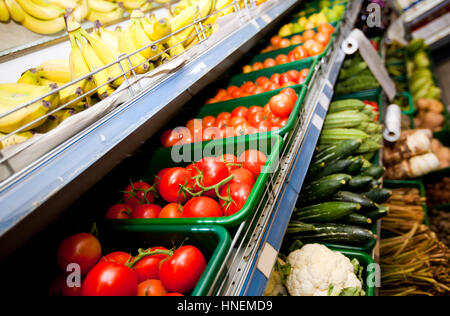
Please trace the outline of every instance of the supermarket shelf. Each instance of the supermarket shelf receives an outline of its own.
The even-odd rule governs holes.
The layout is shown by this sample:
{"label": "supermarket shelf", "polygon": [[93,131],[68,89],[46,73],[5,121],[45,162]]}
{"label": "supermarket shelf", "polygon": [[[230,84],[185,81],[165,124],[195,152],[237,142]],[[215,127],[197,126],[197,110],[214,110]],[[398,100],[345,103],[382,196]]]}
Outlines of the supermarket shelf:
{"label": "supermarket shelf", "polygon": [[[257,18],[248,20],[229,36],[218,43],[216,43],[175,73],[168,75],[162,82],[143,92],[131,100],[120,106],[87,129],[79,133],[0,185],[0,202],[2,209],[0,216],[0,238],[2,236],[53,196],[59,192],[80,175],[94,165],[98,179],[110,170],[97,163],[111,151],[122,145],[128,151],[124,155],[131,153],[135,148],[130,150],[129,145],[124,145],[125,141],[133,136],[145,125],[147,129],[145,137],[150,138],[176,111],[184,103],[197,91],[216,78],[229,66],[231,62],[244,54],[262,35],[264,29],[289,11],[297,2],[296,0],[277,1]],[[37,223],[43,219],[34,219]]]}
{"label": "supermarket shelf", "polygon": [[333,95],[333,87],[345,57],[340,47],[344,37],[349,33],[353,26],[361,6],[361,1],[353,1],[349,9],[346,22],[332,48],[319,65],[308,88],[308,93],[305,99],[304,106],[299,118],[299,122],[292,133],[285,137],[285,151],[282,155],[280,161],[279,172],[275,174],[270,182],[265,195],[253,219],[242,224],[235,236],[231,250],[222,269],[227,271],[218,274],[214,285],[211,289],[209,295],[238,296],[263,296],[289,222],[316,146],[329,105]]}
{"label": "supermarket shelf", "polygon": [[444,8],[448,5],[450,5],[450,0],[426,0],[428,1],[423,1],[418,4],[407,11],[405,14],[404,20],[407,26],[412,26],[422,21],[440,10]]}

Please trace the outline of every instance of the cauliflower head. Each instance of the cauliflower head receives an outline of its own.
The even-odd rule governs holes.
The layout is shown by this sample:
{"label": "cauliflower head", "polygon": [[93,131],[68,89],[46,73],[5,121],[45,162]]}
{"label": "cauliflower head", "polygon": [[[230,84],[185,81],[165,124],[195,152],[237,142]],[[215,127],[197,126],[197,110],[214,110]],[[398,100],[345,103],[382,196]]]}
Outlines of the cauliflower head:
{"label": "cauliflower head", "polygon": [[362,288],[361,282],[354,273],[354,267],[349,259],[339,252],[335,252],[320,244],[309,244],[293,252],[288,256],[287,261],[291,268],[291,273],[287,276],[286,284],[289,294],[293,296],[327,296],[330,285],[337,289],[342,290],[346,288]]}

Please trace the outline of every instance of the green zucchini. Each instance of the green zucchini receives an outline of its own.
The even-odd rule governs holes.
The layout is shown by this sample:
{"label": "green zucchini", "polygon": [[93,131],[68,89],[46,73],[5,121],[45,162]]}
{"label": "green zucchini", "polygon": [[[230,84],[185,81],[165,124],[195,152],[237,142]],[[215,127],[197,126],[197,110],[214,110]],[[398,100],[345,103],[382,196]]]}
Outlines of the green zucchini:
{"label": "green zucchini", "polygon": [[341,218],[339,222],[346,224],[357,225],[368,225],[372,224],[372,219],[360,214],[352,213],[354,214],[350,214],[345,217]]}
{"label": "green zucchini", "polygon": [[[322,224],[314,224],[314,229],[309,231],[305,230],[294,234],[291,238],[297,239],[303,242],[323,242],[340,243],[365,244],[376,239],[376,236],[369,230],[353,225],[329,223]],[[289,226],[293,225],[292,221]]]}
{"label": "green zucchini", "polygon": [[392,191],[387,189],[383,189],[379,188],[380,189],[375,189],[365,193],[362,195],[376,203],[381,204],[385,202],[391,197],[392,193]]}
{"label": "green zucchini", "polygon": [[359,174],[361,169],[363,165],[363,161],[362,157],[355,157],[353,158],[352,159],[352,163],[347,170],[347,173],[351,175]]}
{"label": "green zucchini", "polygon": [[375,203],[369,199],[359,194],[354,193],[352,192],[344,191],[340,191],[333,196],[332,199],[334,201],[346,202],[357,203],[361,205],[361,211],[369,211],[378,209],[378,204]]}
{"label": "green zucchini", "polygon": [[356,203],[342,202],[326,202],[320,204],[307,207],[295,210],[292,219],[308,223],[333,222],[360,210],[362,205]]}
{"label": "green zucchini", "polygon": [[375,179],[379,179],[380,178],[384,175],[385,169],[384,167],[378,166],[371,166],[370,168],[366,169],[364,169],[361,173],[362,176],[369,176]]}
{"label": "green zucchini", "polygon": [[316,203],[322,202],[326,199],[332,196],[345,187],[348,182],[351,178],[351,176],[344,174],[337,174],[325,177],[311,183],[304,188],[301,192],[299,196],[299,202],[308,204],[308,205]]}
{"label": "green zucchini", "polygon": [[360,111],[364,109],[365,105],[361,100],[355,99],[346,99],[348,100],[343,100],[335,101],[330,104],[328,113],[330,114],[335,113],[346,111],[351,111],[353,110]]}
{"label": "green zucchini", "polygon": [[354,191],[358,191],[366,189],[370,184],[372,182],[373,178],[368,176],[355,176],[357,177],[353,177],[348,183],[348,186],[349,190]]}
{"label": "green zucchini", "polygon": [[330,163],[326,168],[324,168],[313,177],[311,178],[314,179],[319,179],[329,175],[345,172],[350,166],[353,162],[351,159],[342,159],[344,160],[339,160],[335,162]]}
{"label": "green zucchini", "polygon": [[376,210],[365,213],[364,216],[370,218],[375,221],[376,220],[380,219],[383,217],[387,216],[389,212],[389,208],[383,205],[380,205],[378,209]]}

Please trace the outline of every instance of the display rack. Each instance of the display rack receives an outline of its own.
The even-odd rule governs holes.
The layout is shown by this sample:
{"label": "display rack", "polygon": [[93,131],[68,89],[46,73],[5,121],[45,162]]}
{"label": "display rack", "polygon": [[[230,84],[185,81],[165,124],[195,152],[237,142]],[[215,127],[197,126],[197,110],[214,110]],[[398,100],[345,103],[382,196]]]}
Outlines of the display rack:
{"label": "display rack", "polygon": [[[284,0],[282,1],[269,1],[262,12],[258,7],[258,15],[239,13],[241,24],[229,35],[207,47],[203,47],[204,51],[190,60],[180,69],[165,76],[161,81],[149,88],[138,93],[93,124],[75,135],[0,184],[0,201],[3,210],[0,215],[0,238],[33,212],[56,195],[60,196],[58,210],[52,210],[53,213],[61,212],[87,189],[107,173],[124,158],[135,151],[141,144],[159,130],[181,106],[202,88],[217,78],[233,63],[250,49],[264,34],[270,24],[274,23],[289,12],[297,2],[296,0]],[[40,217],[34,216],[33,220],[36,225],[44,226],[46,222],[53,219],[47,213]],[[78,178],[83,178],[85,183],[78,185],[78,193],[73,188],[64,190],[73,180],[82,181]],[[20,234],[22,240],[36,232],[22,230]]]}
{"label": "display rack", "polygon": [[345,22],[332,48],[316,67],[316,71],[308,87],[308,92],[294,131],[284,137],[286,145],[281,157],[278,172],[272,177],[254,217],[241,225],[236,233],[231,249],[220,272],[210,290],[209,295],[237,296],[263,296],[268,281],[280,249],[291,216],[301,189],[320,134],[327,111],[334,92],[333,88],[345,57],[341,45],[344,38],[352,29],[361,6],[361,1],[354,1],[350,3]]}

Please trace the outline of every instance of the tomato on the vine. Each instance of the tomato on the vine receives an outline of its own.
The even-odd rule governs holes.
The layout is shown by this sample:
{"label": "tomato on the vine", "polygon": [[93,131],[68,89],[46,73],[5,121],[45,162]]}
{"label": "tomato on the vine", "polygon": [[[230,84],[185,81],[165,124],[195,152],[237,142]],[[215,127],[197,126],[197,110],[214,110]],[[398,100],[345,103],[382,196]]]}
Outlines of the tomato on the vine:
{"label": "tomato on the vine", "polygon": [[142,181],[137,181],[139,182],[134,182],[127,186],[123,193],[123,201],[134,209],[141,204],[150,204],[154,202],[155,198],[154,194],[155,190],[151,185],[147,183]]}
{"label": "tomato on the vine", "polygon": [[295,103],[290,95],[283,93],[281,93],[271,98],[269,102],[271,111],[273,114],[281,118],[289,117],[294,107]]}
{"label": "tomato on the vine", "polygon": [[248,170],[257,178],[261,172],[267,160],[267,157],[261,152],[257,150],[249,150],[244,152],[240,155],[239,159],[242,163],[244,168]]}
{"label": "tomato on the vine", "polygon": [[252,190],[251,186],[245,183],[233,183],[229,184],[222,189],[220,193],[222,197],[228,197],[233,200],[229,202],[221,200],[220,202],[220,206],[225,216],[230,216],[235,214],[241,210],[244,206],[250,195]]}
{"label": "tomato on the vine", "polygon": [[163,286],[161,281],[156,279],[150,279],[143,281],[138,285],[137,296],[164,296],[168,293],[166,289]]}
{"label": "tomato on the vine", "polygon": [[191,196],[180,188],[186,186],[189,182],[190,178],[189,173],[185,168],[177,167],[171,169],[165,173],[160,182],[159,192],[161,196],[166,202],[173,203],[177,202],[181,203],[185,203]]}
{"label": "tomato on the vine", "polygon": [[80,271],[82,276],[86,275],[93,266],[97,264],[101,256],[102,252],[101,244],[95,236],[85,233],[79,233],[63,240],[59,246],[57,253],[57,261],[60,268],[63,272],[67,272],[66,270],[68,265],[74,263],[80,265]]}
{"label": "tomato on the vine", "polygon": [[162,209],[159,215],[159,218],[181,218],[183,217],[183,213],[182,212],[183,208],[180,204],[176,203],[171,203],[162,208]]}
{"label": "tomato on the vine", "polygon": [[[140,260],[133,266],[133,270],[134,270],[138,277],[138,282],[142,282],[148,279],[160,279],[159,272],[159,267],[161,262],[169,256],[162,254],[156,254],[145,257]],[[169,250],[163,247],[154,247],[147,250],[147,252],[151,252],[157,250]]]}
{"label": "tomato on the vine", "polygon": [[213,199],[209,197],[205,196],[201,196],[199,197],[195,197],[188,201],[183,209],[183,217],[188,218],[205,218],[222,217],[223,215],[222,211],[218,203]]}
{"label": "tomato on the vine", "polygon": [[105,215],[105,219],[129,219],[131,214],[132,210],[130,206],[125,204],[116,204],[110,207],[110,208]]}
{"label": "tomato on the vine", "polygon": [[239,169],[232,170],[231,173],[234,177],[230,182],[229,184],[236,183],[242,183],[247,184],[252,187],[253,186],[255,182],[255,178],[253,174],[248,170],[243,168],[239,168]]}
{"label": "tomato on the vine", "polygon": [[161,170],[160,170],[156,176],[155,177],[153,185],[154,189],[158,192],[159,192],[159,186],[161,179],[166,172],[170,170],[170,168],[165,168]]}
{"label": "tomato on the vine", "polygon": [[131,218],[136,219],[145,219],[158,218],[161,211],[161,207],[157,205],[153,204],[143,204],[136,207],[131,214]]}
{"label": "tomato on the vine", "polygon": [[109,262],[109,261],[124,265],[127,263],[132,262],[130,261],[134,258],[128,253],[120,251],[119,251],[118,252],[114,252],[107,255],[101,258],[100,262]]}

